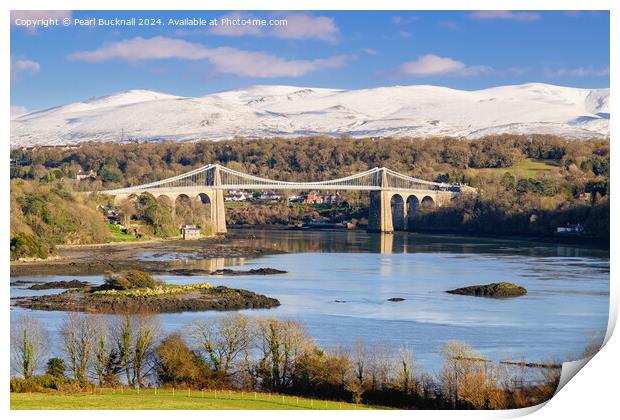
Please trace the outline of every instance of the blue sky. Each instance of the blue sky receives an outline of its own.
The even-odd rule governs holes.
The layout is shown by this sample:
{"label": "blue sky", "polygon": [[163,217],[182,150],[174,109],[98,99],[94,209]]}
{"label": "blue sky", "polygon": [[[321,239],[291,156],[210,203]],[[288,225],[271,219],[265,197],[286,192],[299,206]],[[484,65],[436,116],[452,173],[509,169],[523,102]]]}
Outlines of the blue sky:
{"label": "blue sky", "polygon": [[[28,12],[13,11],[11,18],[11,111],[35,110],[130,89],[147,89],[188,96],[199,96],[228,89],[257,84],[275,84],[352,89],[394,85],[430,84],[470,90],[500,85],[539,82],[578,87],[609,87],[609,61],[610,41],[608,12],[522,11],[481,12],[455,11],[230,12],[220,11],[162,11],[134,12],[130,11]],[[144,18],[161,19],[162,24],[154,26],[76,26],[73,19],[98,18]],[[287,19],[287,26],[241,26],[221,25],[221,17],[242,18]],[[219,26],[170,25],[168,20],[184,18],[218,19]],[[57,18],[61,26],[35,29],[23,27],[24,22],[50,18]],[[70,19],[71,26],[62,26],[63,19]]]}

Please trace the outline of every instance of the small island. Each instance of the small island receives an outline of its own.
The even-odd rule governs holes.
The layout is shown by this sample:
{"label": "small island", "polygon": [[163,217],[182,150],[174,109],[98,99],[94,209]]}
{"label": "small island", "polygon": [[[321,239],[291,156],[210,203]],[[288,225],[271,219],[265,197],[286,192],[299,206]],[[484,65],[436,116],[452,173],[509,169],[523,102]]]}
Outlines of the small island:
{"label": "small island", "polygon": [[171,269],[160,272],[166,274],[182,275],[187,276],[198,275],[221,276],[233,276],[256,275],[266,275],[283,274],[288,273],[285,271],[268,267],[255,269],[245,270],[219,269],[214,271],[194,268]]}
{"label": "small island", "polygon": [[505,298],[522,296],[526,294],[527,290],[523,287],[507,282],[501,282],[499,283],[494,283],[483,285],[475,285],[446,291],[447,293],[454,294],[474,296],[497,298]]}
{"label": "small island", "polygon": [[130,270],[117,275],[108,274],[104,284],[99,286],[86,286],[51,295],[23,297],[13,299],[13,305],[29,309],[57,311],[71,311],[108,314],[138,312],[163,313],[218,310],[222,311],[244,309],[270,308],[279,306],[280,302],[276,299],[245,290],[212,285],[208,283],[185,285],[172,285],[156,280],[147,273],[137,270]]}
{"label": "small island", "polygon": [[87,287],[92,285],[90,283],[73,279],[74,280],[64,281],[38,282],[31,285],[28,289],[33,290],[63,289],[71,289]]}

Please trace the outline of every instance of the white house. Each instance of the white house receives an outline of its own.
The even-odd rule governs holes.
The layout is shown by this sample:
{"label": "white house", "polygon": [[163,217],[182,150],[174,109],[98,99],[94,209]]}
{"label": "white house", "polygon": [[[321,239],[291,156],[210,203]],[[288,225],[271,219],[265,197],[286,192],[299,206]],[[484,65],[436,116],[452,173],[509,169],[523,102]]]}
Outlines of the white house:
{"label": "white house", "polygon": [[245,201],[247,198],[246,194],[242,191],[232,190],[227,193],[225,197],[225,201]]}

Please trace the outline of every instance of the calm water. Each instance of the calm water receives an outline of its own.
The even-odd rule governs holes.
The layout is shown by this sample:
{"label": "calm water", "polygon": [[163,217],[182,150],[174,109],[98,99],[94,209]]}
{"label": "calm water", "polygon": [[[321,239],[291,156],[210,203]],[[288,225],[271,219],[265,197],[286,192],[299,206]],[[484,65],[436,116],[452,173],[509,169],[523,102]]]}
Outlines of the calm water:
{"label": "calm water", "polygon": [[[321,346],[349,345],[358,337],[367,342],[388,342],[397,347],[403,344],[413,347],[417,362],[430,372],[437,370],[441,362],[440,348],[449,341],[458,340],[470,344],[484,355],[496,360],[524,358],[529,361],[566,360],[581,353],[594,336],[604,334],[607,326],[609,298],[609,251],[590,248],[517,241],[398,233],[393,236],[342,231],[278,231],[240,230],[230,233],[243,243],[284,250],[290,252],[256,259],[204,260],[203,265],[212,269],[226,267],[246,270],[251,268],[270,267],[286,270],[288,274],[269,276],[204,277],[160,276],[166,282],[180,284],[207,281],[213,284],[247,289],[278,298],[282,305],[275,309],[241,311],[247,314],[297,319],[305,325],[308,333]],[[446,290],[464,286],[500,281],[514,282],[529,289],[525,297],[501,300],[446,294]],[[183,328],[195,319],[209,319],[222,313],[201,312],[159,315],[165,331]],[[12,307],[12,315],[29,312],[43,321],[53,338],[63,316],[62,312],[29,311]],[[33,292],[20,287],[11,287],[11,296],[51,293],[47,291]],[[147,259],[167,259],[171,256],[148,253],[137,257]],[[102,276],[82,276],[81,280],[97,283],[102,281]],[[45,280],[71,279],[76,277],[49,276]],[[403,302],[388,302],[391,297],[405,298]],[[180,265],[184,264],[184,255],[175,255]]]}

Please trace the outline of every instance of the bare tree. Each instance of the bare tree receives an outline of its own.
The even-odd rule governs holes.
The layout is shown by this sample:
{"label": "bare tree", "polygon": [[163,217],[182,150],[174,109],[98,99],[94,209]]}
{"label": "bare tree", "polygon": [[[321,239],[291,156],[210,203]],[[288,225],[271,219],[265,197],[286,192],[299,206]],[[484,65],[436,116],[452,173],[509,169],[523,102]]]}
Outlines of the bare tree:
{"label": "bare tree", "polygon": [[350,358],[352,374],[352,380],[347,385],[347,389],[351,392],[355,403],[362,403],[362,395],[367,384],[366,376],[368,375],[367,366],[368,352],[362,339],[356,339],[350,351]]}
{"label": "bare tree", "polygon": [[116,317],[111,330],[111,338],[113,349],[118,360],[120,370],[124,373],[127,384],[137,387],[141,387],[147,374],[155,365],[148,365],[152,358],[156,342],[156,338],[159,332],[159,324],[156,316],[146,313],[133,313],[120,315]]}
{"label": "bare tree", "polygon": [[38,320],[28,315],[20,315],[11,326],[11,356],[12,367],[14,371],[22,375],[25,379],[29,379],[34,375],[46,352],[47,333]]}
{"label": "bare tree", "polygon": [[459,374],[461,369],[460,360],[466,354],[467,348],[465,344],[457,342],[448,342],[442,350],[444,357],[444,363],[441,371],[439,374],[440,381],[444,394],[449,397],[453,408],[455,408],[459,401]]}
{"label": "bare tree", "polygon": [[261,359],[259,363],[259,370],[264,379],[264,383],[269,389],[282,390],[290,386],[293,380],[297,361],[315,344],[306,335],[300,323],[291,320],[283,321],[272,319],[257,319],[257,333],[258,347],[261,352]]}
{"label": "bare tree", "polygon": [[440,376],[440,380],[444,393],[450,397],[454,408],[462,401],[469,406],[477,409],[490,408],[501,408],[504,403],[503,393],[500,389],[501,375],[499,370],[488,360],[483,358],[472,348],[464,343],[456,342],[449,342],[443,347],[444,363]]}
{"label": "bare tree", "polygon": [[365,361],[367,375],[370,380],[370,388],[373,390],[378,390],[387,384],[392,367],[393,355],[392,346],[388,343],[374,343],[370,348],[366,349]]}
{"label": "bare tree", "polygon": [[114,348],[110,328],[110,321],[106,318],[99,318],[93,339],[93,354],[94,354],[92,366],[94,375],[100,386],[107,385],[114,385],[117,381],[117,375],[120,369],[117,349]]}
{"label": "bare tree", "polygon": [[95,333],[97,328],[96,321],[91,315],[80,314],[75,312],[71,312],[66,315],[60,329],[60,334],[62,338],[62,342],[63,348],[69,361],[69,367],[75,379],[83,383],[87,382],[88,369],[93,355],[93,349]]}
{"label": "bare tree", "polygon": [[362,339],[357,339],[353,344],[351,352],[352,357],[353,371],[354,376],[356,379],[359,387],[361,390],[364,386],[367,373],[366,368],[367,368],[366,364],[368,355],[365,344]]}
{"label": "bare tree", "polygon": [[156,337],[159,331],[159,325],[155,316],[148,314],[138,314],[133,316],[134,327],[133,329],[135,337],[133,343],[133,379],[132,384],[139,389],[143,384],[145,375],[150,371],[153,366],[148,366],[149,362],[152,357],[156,341]]}
{"label": "bare tree", "polygon": [[132,382],[131,368],[133,340],[133,324],[131,316],[128,314],[116,316],[112,330],[113,344],[118,355],[120,367],[124,373],[127,384],[131,384]]}
{"label": "bare tree", "polygon": [[398,381],[402,390],[405,395],[409,395],[411,391],[418,392],[417,388],[418,386],[415,375],[415,362],[412,350],[406,346],[402,346],[399,351],[397,369]]}
{"label": "bare tree", "polygon": [[210,323],[198,320],[193,322],[192,327],[192,335],[210,362],[216,378],[225,379],[236,372],[236,362],[241,358],[246,355],[250,348],[252,343],[252,337],[250,320],[245,316],[237,314],[232,314],[221,317]]}

